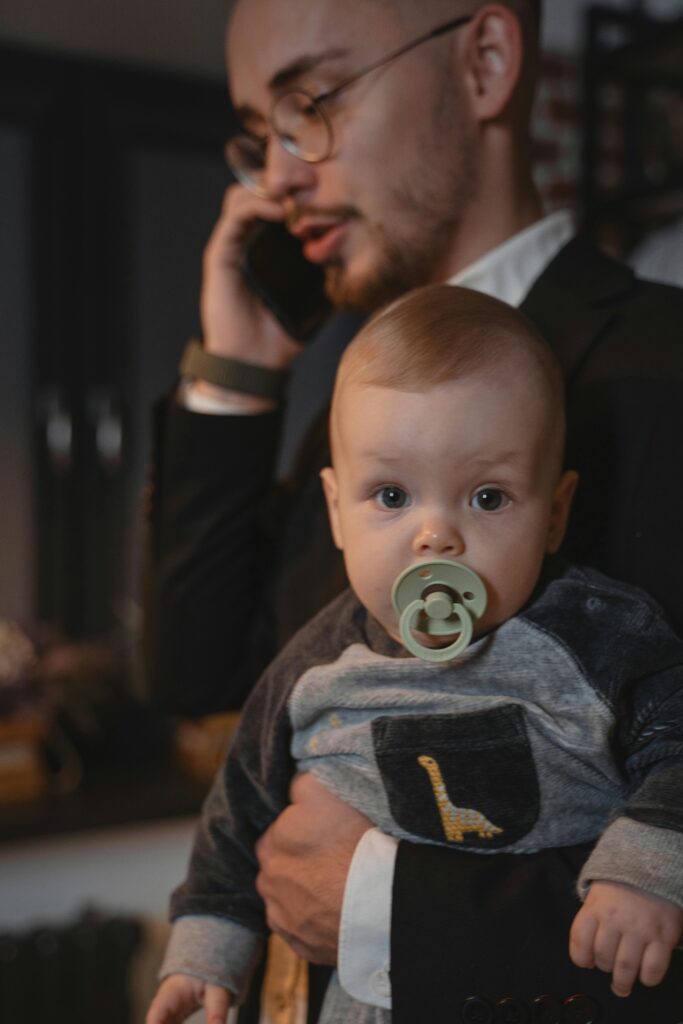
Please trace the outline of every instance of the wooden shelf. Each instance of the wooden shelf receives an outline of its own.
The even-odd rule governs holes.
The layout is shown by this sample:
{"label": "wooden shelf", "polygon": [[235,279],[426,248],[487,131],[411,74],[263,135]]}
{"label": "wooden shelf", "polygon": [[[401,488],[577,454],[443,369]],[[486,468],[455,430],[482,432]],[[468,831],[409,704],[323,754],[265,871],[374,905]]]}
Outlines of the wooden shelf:
{"label": "wooden shelf", "polygon": [[[598,239],[605,230],[618,233],[622,250],[626,252],[646,233],[679,214],[683,206],[683,165],[675,121],[683,85],[683,17],[666,20],[635,12],[595,5],[588,10],[584,73],[584,110],[582,203],[586,225]],[[612,142],[603,148],[606,135]]]}
{"label": "wooden shelf", "polygon": [[683,17],[669,23],[659,23],[654,27],[648,22],[642,38],[619,48],[608,58],[605,67],[606,72],[634,84],[683,89]]}
{"label": "wooden shelf", "polygon": [[170,758],[145,764],[113,765],[88,772],[78,791],[63,796],[45,795],[32,800],[0,807],[0,842],[57,835],[94,829],[188,816],[198,814],[208,786],[189,779],[174,759]]}

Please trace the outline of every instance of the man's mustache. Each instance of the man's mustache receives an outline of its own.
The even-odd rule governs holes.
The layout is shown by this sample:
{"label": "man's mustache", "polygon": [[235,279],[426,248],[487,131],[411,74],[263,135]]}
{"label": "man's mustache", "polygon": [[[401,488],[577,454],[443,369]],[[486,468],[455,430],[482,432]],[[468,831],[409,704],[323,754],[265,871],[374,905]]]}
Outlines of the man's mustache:
{"label": "man's mustache", "polygon": [[308,219],[315,220],[316,218],[326,221],[345,221],[357,218],[359,214],[355,208],[348,206],[322,207],[308,205],[306,206],[297,206],[286,218],[285,222],[288,229],[293,230],[302,221]]}

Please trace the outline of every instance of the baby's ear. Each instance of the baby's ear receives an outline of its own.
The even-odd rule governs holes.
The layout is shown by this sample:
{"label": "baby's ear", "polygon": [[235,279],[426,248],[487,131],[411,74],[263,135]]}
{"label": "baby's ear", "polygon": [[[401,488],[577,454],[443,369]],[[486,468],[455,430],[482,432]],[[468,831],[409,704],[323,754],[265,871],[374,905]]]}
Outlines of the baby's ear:
{"label": "baby's ear", "polygon": [[320,471],[320,475],[327,504],[328,514],[331,530],[335,545],[339,550],[343,550],[343,541],[339,515],[338,484],[335,470],[331,467],[326,467]]}
{"label": "baby's ear", "polygon": [[546,553],[553,554],[558,551],[563,541],[566,530],[573,498],[579,478],[577,472],[573,470],[568,470],[563,473],[555,487],[553,494],[546,543]]}

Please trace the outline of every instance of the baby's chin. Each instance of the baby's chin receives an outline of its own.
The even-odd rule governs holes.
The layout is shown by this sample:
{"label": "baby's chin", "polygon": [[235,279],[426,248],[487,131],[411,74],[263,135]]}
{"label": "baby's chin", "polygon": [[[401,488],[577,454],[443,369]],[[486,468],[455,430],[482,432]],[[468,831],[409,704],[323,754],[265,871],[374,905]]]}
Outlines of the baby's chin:
{"label": "baby's chin", "polygon": [[400,634],[400,630],[399,623],[395,616],[390,616],[384,617],[380,615],[374,614],[374,617],[390,638],[393,641],[400,646],[403,646]]}

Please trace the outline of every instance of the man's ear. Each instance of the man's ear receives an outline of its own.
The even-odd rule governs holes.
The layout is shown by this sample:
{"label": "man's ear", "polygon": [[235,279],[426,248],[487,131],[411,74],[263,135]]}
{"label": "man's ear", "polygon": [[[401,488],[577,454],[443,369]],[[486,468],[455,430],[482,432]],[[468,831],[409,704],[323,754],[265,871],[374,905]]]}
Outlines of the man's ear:
{"label": "man's ear", "polygon": [[565,535],[573,497],[579,480],[578,473],[573,470],[568,470],[563,473],[555,487],[552,498],[551,510],[546,541],[546,553],[553,554],[559,550]]}
{"label": "man's ear", "polygon": [[320,475],[326,500],[329,520],[334,542],[336,546],[339,550],[343,550],[343,542],[339,516],[338,485],[335,470],[331,467],[326,467],[320,471]]}
{"label": "man's ear", "polygon": [[522,72],[524,53],[524,42],[521,24],[512,10],[504,5],[492,3],[481,7],[474,16],[466,38],[465,51],[460,50],[459,59],[465,67],[465,80],[470,96],[472,112],[476,121],[481,122],[496,120],[511,103]]}

